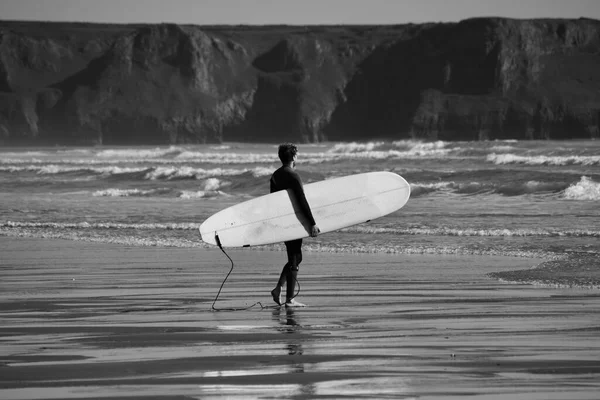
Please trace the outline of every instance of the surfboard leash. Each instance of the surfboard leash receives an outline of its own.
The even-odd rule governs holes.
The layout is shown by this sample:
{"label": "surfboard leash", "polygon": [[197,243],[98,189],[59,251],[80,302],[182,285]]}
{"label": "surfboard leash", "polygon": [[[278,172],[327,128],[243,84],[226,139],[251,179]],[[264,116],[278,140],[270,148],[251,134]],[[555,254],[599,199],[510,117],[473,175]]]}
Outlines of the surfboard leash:
{"label": "surfboard leash", "polygon": [[240,308],[216,308],[215,305],[218,299],[223,288],[225,283],[234,269],[234,263],[230,256],[226,252],[223,248],[219,238],[218,234],[215,234],[216,243],[220,249],[225,255],[231,263],[231,267],[225,278],[222,283],[214,300],[211,307],[212,311],[242,311],[250,309],[258,305],[263,309],[267,308],[269,307],[263,306],[261,302],[257,302],[248,307]]}

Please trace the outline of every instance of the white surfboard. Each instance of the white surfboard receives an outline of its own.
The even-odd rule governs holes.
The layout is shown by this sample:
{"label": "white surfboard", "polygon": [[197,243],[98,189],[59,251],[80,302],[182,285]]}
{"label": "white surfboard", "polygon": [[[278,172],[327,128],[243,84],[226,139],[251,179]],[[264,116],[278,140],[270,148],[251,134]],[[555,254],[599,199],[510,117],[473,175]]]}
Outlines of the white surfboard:
{"label": "white surfboard", "polygon": [[[369,172],[321,181],[304,185],[305,194],[317,225],[320,229],[322,234],[378,218],[402,208],[407,202],[410,196],[410,185],[400,176],[391,172]],[[303,216],[291,191],[287,190],[264,195],[230,207],[216,213],[202,223],[199,230],[203,241],[212,244],[217,244],[217,235],[222,247],[243,247],[276,243],[310,236],[310,226]]]}

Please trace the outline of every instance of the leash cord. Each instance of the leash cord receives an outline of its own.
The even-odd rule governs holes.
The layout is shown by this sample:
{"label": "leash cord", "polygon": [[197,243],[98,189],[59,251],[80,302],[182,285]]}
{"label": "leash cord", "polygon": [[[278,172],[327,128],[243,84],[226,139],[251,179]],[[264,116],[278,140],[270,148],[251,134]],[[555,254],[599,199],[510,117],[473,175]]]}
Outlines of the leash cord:
{"label": "leash cord", "polygon": [[[260,302],[257,302],[248,307],[242,308],[216,308],[215,305],[226,282],[233,271],[234,267],[234,263],[230,256],[226,252],[223,248],[219,238],[217,234],[215,236],[216,242],[221,251],[224,253],[231,263],[231,267],[225,278],[222,283],[214,300],[211,307],[212,311],[242,311],[250,309],[258,305],[262,308],[260,310],[271,307],[265,306]],[[298,288],[292,299],[299,295],[300,291],[300,286],[299,281],[295,278]]]}
{"label": "leash cord", "polygon": [[250,306],[243,308],[216,308],[215,305],[226,282],[232,272],[234,268],[234,263],[230,256],[227,254],[223,248],[219,238],[216,233],[215,238],[218,246],[228,259],[231,263],[231,267],[225,278],[222,283],[216,296],[213,302],[211,307],[212,311],[240,311],[247,310],[254,307],[258,305],[263,309],[268,307],[263,306],[262,303],[258,302],[255,303]]}

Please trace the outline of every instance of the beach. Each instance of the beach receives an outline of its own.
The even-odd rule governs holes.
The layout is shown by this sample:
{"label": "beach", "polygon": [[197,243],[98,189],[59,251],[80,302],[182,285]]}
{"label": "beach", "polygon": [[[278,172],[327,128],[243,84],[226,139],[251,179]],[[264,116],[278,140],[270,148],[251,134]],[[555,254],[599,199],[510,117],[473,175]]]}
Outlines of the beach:
{"label": "beach", "polygon": [[1,316],[0,399],[68,399],[115,398],[137,399],[356,398],[597,399],[600,391],[600,291],[592,289],[556,287],[504,282],[489,274],[528,269],[546,261],[542,259],[487,255],[306,252],[299,275],[300,291],[298,298],[310,306],[290,310],[275,306],[268,294],[278,276],[285,254],[278,250],[235,249],[228,252],[234,263],[233,271],[212,311],[211,305],[232,263],[216,248],[143,247],[109,243],[0,236],[0,310]]}
{"label": "beach", "polygon": [[202,242],[197,228],[218,210],[269,193],[269,177],[279,165],[276,144],[229,143],[210,145],[0,148],[0,399],[410,399],[597,399],[600,391],[600,213],[600,145],[599,141],[493,141],[459,142],[400,140],[342,143],[321,143],[300,145],[297,169],[305,184],[358,173],[387,171],[399,174],[411,185],[411,198],[400,210],[368,222],[304,240],[297,300],[310,306],[297,309],[277,308],[270,295],[287,256],[281,243],[249,248],[225,249],[235,265],[216,302],[215,298],[232,264],[217,247]]}

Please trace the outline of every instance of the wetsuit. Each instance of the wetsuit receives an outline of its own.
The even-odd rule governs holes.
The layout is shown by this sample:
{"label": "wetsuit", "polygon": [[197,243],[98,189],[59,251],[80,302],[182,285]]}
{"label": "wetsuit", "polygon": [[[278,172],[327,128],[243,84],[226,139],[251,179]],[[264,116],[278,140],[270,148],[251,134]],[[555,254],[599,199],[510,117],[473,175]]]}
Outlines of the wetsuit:
{"label": "wetsuit", "polygon": [[[282,166],[272,174],[270,181],[270,189],[271,193],[282,190],[292,189],[291,190],[299,206],[302,213],[308,221],[311,227],[316,225],[309,205],[305,196],[301,179],[298,173],[292,168],[288,166]],[[281,288],[287,281],[286,295],[287,299],[292,299],[298,272],[299,266],[302,260],[301,245],[302,247],[302,238],[285,242],[288,259],[288,263],[284,266],[278,283]]]}

